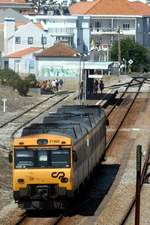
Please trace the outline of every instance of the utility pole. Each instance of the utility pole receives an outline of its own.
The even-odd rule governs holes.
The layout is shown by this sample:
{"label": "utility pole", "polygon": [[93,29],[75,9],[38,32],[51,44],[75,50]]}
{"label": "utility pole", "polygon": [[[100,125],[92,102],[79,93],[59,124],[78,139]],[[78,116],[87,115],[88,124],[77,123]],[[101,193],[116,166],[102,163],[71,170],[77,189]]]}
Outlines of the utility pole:
{"label": "utility pole", "polygon": [[120,25],[118,28],[118,32],[117,30],[118,34],[118,60],[119,64],[118,69],[118,80],[120,83],[120,71],[121,67],[120,69],[121,63],[121,52],[120,39]]}

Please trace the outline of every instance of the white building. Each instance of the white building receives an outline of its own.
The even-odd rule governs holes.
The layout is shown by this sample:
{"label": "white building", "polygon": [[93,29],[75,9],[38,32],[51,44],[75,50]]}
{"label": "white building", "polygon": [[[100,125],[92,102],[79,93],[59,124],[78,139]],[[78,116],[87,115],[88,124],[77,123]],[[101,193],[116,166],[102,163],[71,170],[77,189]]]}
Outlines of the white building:
{"label": "white building", "polygon": [[54,42],[54,38],[42,29],[37,26],[31,22],[21,25],[18,27],[16,27],[15,20],[12,18],[5,18],[4,25],[4,51],[2,52],[3,56],[4,56],[17,51],[31,47],[47,47],[51,46]]}
{"label": "white building", "polygon": [[82,36],[82,32],[85,32],[85,28],[84,30],[79,29],[82,27],[82,28],[89,27],[89,23],[88,18],[85,18],[83,22],[82,16],[65,16],[61,15],[59,16],[41,15],[36,15],[34,16],[27,16],[25,17],[36,24],[41,22],[43,25],[45,31],[46,29],[48,33],[54,38],[56,42],[61,41],[68,43],[69,46],[77,49],[77,51],[81,52],[83,51],[83,47],[81,43],[82,42],[81,38]]}
{"label": "white building", "polygon": [[[101,1],[97,0],[93,2],[82,2],[74,4],[70,7],[70,13],[74,16],[78,15],[83,16],[83,20],[88,17],[89,19],[89,28],[83,34],[83,38],[80,40],[84,40],[83,45],[85,45],[86,49],[91,50],[96,47],[99,52],[99,60],[102,61],[108,60],[109,50],[114,40],[118,40],[118,38],[122,39],[123,38],[129,37],[142,45],[150,50],[150,6],[147,5],[140,2],[130,2],[127,0],[115,0],[115,5],[113,0],[109,0]],[[85,30],[83,27],[83,31]]]}
{"label": "white building", "polygon": [[17,73],[23,76],[26,76],[30,74],[35,74],[37,73],[36,68],[36,62],[34,54],[39,52],[43,49],[35,47],[34,47],[31,47],[9,54],[3,58],[4,64],[4,68],[6,69],[8,68],[13,70]]}
{"label": "white building", "polygon": [[55,77],[59,78],[61,77],[65,78],[69,77],[74,78],[78,78],[81,69],[81,65],[79,53],[75,50],[69,47],[65,44],[60,42],[55,44],[51,47],[50,47],[35,55],[37,62],[37,77],[39,80],[44,79],[44,80],[49,79]]}

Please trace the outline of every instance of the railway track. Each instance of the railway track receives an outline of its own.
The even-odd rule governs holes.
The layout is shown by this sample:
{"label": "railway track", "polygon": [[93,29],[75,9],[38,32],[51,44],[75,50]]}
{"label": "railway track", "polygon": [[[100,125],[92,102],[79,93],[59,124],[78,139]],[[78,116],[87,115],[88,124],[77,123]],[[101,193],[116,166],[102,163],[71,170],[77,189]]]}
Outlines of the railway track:
{"label": "railway track", "polygon": [[31,217],[25,214],[22,217],[17,223],[13,224],[14,225],[38,225],[36,224],[41,225],[56,225],[64,218],[63,215],[60,215],[56,217],[50,217],[46,216],[44,219],[43,216],[39,217]]}
{"label": "railway track", "polygon": [[0,126],[0,147],[4,153],[8,153],[8,152],[10,148],[10,144],[11,140],[16,133],[22,128],[32,121],[40,116],[44,113],[52,108],[58,104],[63,101],[68,97],[69,97],[69,93],[63,93],[65,94],[57,95],[56,94],[51,96],[30,108],[19,115],[8,121]]}
{"label": "railway track", "polygon": [[[113,105],[110,105],[106,111],[106,114],[109,121],[114,121],[114,118],[116,117],[121,118],[121,119],[117,121],[115,119],[115,123],[116,121],[118,123],[112,124],[113,128],[112,130],[109,130],[109,134],[107,138],[107,144],[106,149],[104,154],[106,154],[107,149],[108,149],[115,138],[119,130],[128,114],[134,103],[139,94],[142,87],[145,82],[149,82],[150,81],[145,78],[144,78],[136,79],[138,78],[133,78],[127,85],[125,88],[124,92],[119,94],[119,97]],[[135,92],[131,92],[130,94],[130,89],[134,87],[138,88],[137,89]],[[106,103],[103,107],[106,108],[108,103]]]}

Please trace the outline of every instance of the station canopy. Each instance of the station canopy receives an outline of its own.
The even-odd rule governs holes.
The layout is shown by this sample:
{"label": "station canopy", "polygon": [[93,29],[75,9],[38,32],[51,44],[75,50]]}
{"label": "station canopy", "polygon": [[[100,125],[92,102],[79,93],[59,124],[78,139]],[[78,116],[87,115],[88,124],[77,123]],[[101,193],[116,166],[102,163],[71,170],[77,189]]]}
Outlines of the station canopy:
{"label": "station canopy", "polygon": [[93,69],[102,70],[106,70],[110,67],[109,66],[113,65],[113,62],[99,62],[85,61],[84,64],[84,69]]}

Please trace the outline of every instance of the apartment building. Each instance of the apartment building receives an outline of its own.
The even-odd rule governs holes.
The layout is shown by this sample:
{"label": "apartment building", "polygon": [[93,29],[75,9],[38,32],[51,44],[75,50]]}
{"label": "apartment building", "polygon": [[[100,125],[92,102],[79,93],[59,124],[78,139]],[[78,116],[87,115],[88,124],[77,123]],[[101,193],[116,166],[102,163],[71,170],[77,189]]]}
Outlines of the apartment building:
{"label": "apartment building", "polygon": [[[140,2],[130,2],[127,0],[97,0],[93,2],[82,2],[74,4],[70,7],[70,12],[72,16],[81,15],[85,18],[89,16],[89,22],[90,24],[89,29],[89,33],[91,34],[87,34],[90,40],[85,43],[89,52],[93,49],[97,48],[99,52],[100,61],[104,60],[108,60],[109,51],[114,40],[129,37],[133,39],[144,46],[150,49],[150,6]],[[83,40],[88,40],[83,37]]]}
{"label": "apartment building", "polygon": [[[147,5],[141,2],[131,2],[127,0],[97,0],[90,2],[81,2],[71,5],[69,9],[71,16],[51,16],[47,15],[27,16],[27,18],[35,23],[42,22],[45,30],[53,37],[55,41],[63,41],[69,44],[69,46],[74,48],[78,51],[82,53],[91,54],[91,60],[104,61],[109,61],[110,49],[112,44],[114,40],[130,37],[144,46],[150,49],[150,6]],[[93,54],[94,49],[98,50],[100,54]]]}

